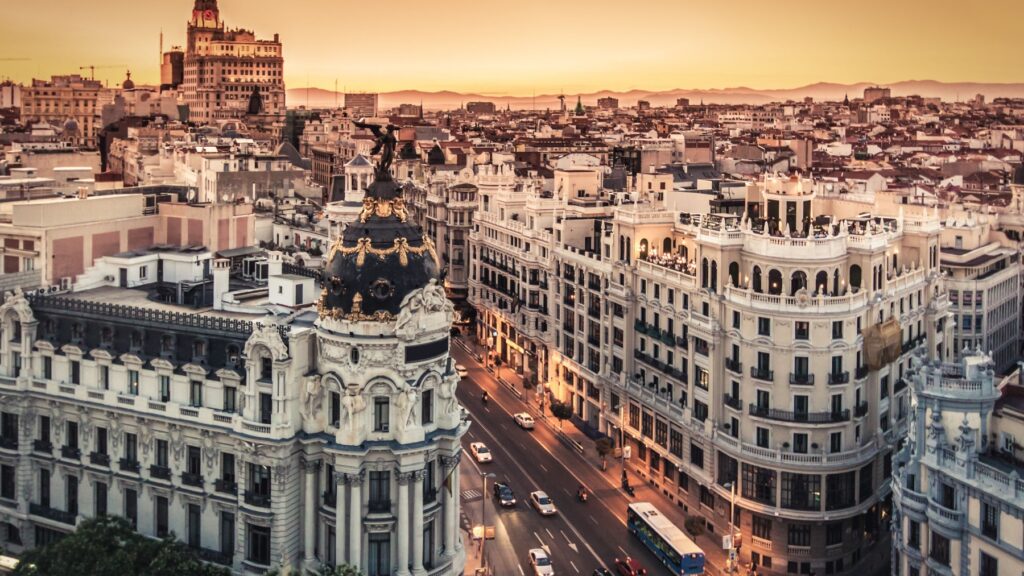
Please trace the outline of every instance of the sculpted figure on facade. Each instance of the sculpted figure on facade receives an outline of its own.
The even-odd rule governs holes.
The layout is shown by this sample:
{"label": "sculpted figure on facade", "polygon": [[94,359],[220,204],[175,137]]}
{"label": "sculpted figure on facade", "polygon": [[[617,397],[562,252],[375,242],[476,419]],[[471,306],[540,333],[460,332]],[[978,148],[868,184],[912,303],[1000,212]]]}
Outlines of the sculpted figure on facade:
{"label": "sculpted figure on facade", "polygon": [[348,388],[345,395],[341,401],[344,410],[342,415],[346,422],[339,423],[341,427],[347,424],[349,431],[356,432],[356,419],[359,413],[365,409],[366,405],[365,400],[357,392],[354,388]]}

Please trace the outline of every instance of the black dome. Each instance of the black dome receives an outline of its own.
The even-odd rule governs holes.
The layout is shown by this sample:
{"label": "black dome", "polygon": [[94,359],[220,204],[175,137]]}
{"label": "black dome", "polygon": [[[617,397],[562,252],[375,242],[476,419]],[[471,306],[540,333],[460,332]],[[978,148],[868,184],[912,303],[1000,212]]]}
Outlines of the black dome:
{"label": "black dome", "polygon": [[335,243],[329,254],[323,277],[323,291],[320,306],[321,316],[344,317],[354,320],[374,319],[387,321],[397,315],[404,298],[412,291],[426,286],[430,280],[439,277],[440,265],[432,243],[423,236],[421,228],[408,222],[401,187],[391,180],[377,180],[367,189],[362,212],[357,220],[347,225],[340,241]]}

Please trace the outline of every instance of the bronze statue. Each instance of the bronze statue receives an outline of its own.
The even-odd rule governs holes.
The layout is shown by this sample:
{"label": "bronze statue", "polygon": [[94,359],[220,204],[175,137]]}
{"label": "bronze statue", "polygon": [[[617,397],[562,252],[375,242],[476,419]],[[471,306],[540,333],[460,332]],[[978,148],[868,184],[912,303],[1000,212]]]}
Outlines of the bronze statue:
{"label": "bronze statue", "polygon": [[397,142],[397,138],[393,133],[399,128],[391,123],[384,126],[362,122],[363,121],[355,121],[354,124],[357,128],[368,129],[372,132],[376,139],[376,143],[374,147],[371,151],[372,155],[381,154],[380,159],[376,166],[375,175],[376,180],[381,181],[391,181],[390,167],[392,163]]}

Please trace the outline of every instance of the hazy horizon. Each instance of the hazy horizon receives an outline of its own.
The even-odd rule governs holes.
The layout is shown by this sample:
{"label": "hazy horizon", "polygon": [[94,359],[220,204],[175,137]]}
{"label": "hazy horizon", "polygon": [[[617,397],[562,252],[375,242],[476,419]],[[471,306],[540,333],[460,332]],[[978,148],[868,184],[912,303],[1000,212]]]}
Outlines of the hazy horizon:
{"label": "hazy horizon", "polygon": [[[450,0],[440,7],[404,0],[391,2],[386,17],[358,16],[348,4],[318,0],[295,0],[285,9],[270,0],[220,0],[221,17],[229,27],[252,28],[260,39],[279,34],[284,45],[286,87],[313,88],[343,91],[389,92],[403,90],[450,91],[512,97],[602,91],[751,88],[764,90],[799,87],[820,82],[848,84],[861,82],[890,83],[920,78],[945,82],[1024,83],[1015,42],[1015,23],[1024,18],[1024,3],[1001,0],[966,6],[953,0],[892,2],[865,0],[854,10],[826,3],[780,0],[769,8],[754,0],[723,0],[713,3],[641,0],[628,6],[606,0],[552,3],[535,0],[485,4],[469,0]],[[80,1],[50,0],[7,10],[0,26],[0,77],[24,83],[56,74],[89,73],[78,68],[96,64],[96,79],[119,83],[129,68],[138,84],[156,84],[159,78],[159,35],[163,30],[165,50],[183,43],[193,0],[172,0],[147,4],[144,9],[126,0],[92,0],[85,15]]]}

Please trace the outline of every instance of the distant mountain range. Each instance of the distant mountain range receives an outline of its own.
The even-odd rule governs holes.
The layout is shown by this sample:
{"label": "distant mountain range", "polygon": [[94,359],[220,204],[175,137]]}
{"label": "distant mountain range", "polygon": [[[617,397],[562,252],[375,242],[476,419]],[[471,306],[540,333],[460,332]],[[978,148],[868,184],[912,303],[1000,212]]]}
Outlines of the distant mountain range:
{"label": "distant mountain range", "polygon": [[[588,106],[594,106],[599,97],[618,97],[620,106],[635,106],[638,100],[646,100],[656,107],[674,105],[678,98],[689,98],[692,104],[762,104],[792,100],[798,101],[808,96],[817,101],[839,101],[848,95],[852,99],[861,97],[865,88],[877,85],[869,82],[846,84],[821,82],[791,89],[758,89],[743,87],[716,89],[676,89],[660,91],[648,91],[636,89],[624,92],[607,90],[581,94],[565,94],[566,106],[573,109],[578,96]],[[379,107],[385,110],[404,104],[422,104],[428,110],[441,110],[456,109],[471,101],[491,101],[501,108],[508,106],[514,109],[558,109],[559,101],[557,94],[545,94],[534,97],[486,95],[448,91],[432,92],[412,90],[379,93]],[[945,101],[968,100],[981,93],[989,100],[999,97],[1024,97],[1024,83],[998,83],[944,82],[929,80],[910,80],[882,85],[890,88],[894,96],[918,95],[928,97],[938,97]],[[344,96],[333,91],[317,88],[293,88],[287,90],[287,102],[290,107],[307,106],[317,108],[332,107],[337,103],[343,106]]]}

